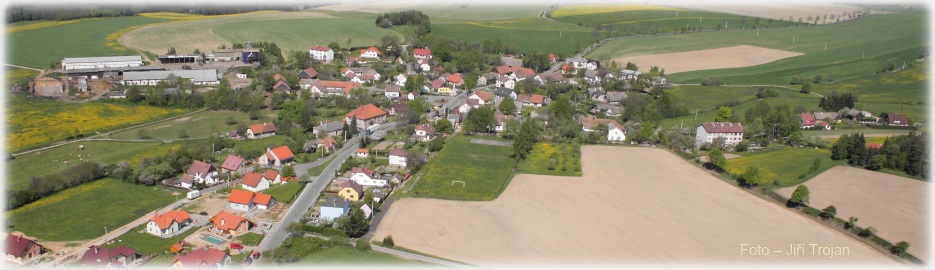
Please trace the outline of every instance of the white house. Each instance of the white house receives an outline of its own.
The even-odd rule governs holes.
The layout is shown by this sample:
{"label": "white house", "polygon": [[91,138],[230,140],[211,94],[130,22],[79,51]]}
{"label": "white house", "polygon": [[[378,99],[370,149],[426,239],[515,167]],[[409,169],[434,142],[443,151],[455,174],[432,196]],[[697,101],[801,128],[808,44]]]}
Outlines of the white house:
{"label": "white house", "polygon": [[228,200],[232,209],[246,212],[252,210],[255,206],[254,201],[254,197],[256,193],[249,191],[237,189],[233,189],[230,193]]}
{"label": "white house", "polygon": [[284,145],[273,149],[269,149],[266,153],[257,158],[257,163],[261,165],[268,166],[274,166],[278,167],[294,161],[294,154],[288,147]]}
{"label": "white house", "polygon": [[148,222],[146,231],[151,234],[161,237],[168,237],[172,234],[179,231],[183,227],[188,225],[192,222],[190,216],[186,211],[182,210],[177,211],[171,210],[160,215],[158,213]]}
{"label": "white house", "polygon": [[267,180],[268,181],[272,184],[284,184],[286,183],[278,171],[271,169],[267,169],[267,170],[263,175],[263,179]]}
{"label": "white house", "polygon": [[623,126],[616,123],[609,123],[608,125],[607,123],[608,129],[607,140],[612,141],[621,142],[626,140],[626,130]]}
{"label": "white house", "polygon": [[421,59],[416,62],[416,65],[420,68],[421,72],[429,72],[431,69],[431,67],[428,60],[424,59]]}
{"label": "white house", "polygon": [[381,53],[376,47],[372,46],[370,48],[361,50],[361,54],[360,57],[365,58],[379,58],[381,54]]}
{"label": "white house", "polygon": [[744,132],[743,126],[739,123],[723,122],[705,122],[697,127],[696,132],[696,146],[706,143],[713,143],[713,140],[717,138],[725,138],[725,145],[735,145],[742,141]]}
{"label": "white house", "polygon": [[188,175],[191,175],[195,182],[202,183],[207,186],[211,186],[216,184],[220,182],[219,173],[216,169],[212,164],[197,160],[194,160],[188,171]]}
{"label": "white house", "polygon": [[331,221],[347,213],[349,209],[350,205],[349,201],[342,198],[332,197],[325,200],[320,207],[320,219],[326,221]]}
{"label": "white house", "polygon": [[333,61],[334,57],[334,52],[331,48],[323,46],[312,46],[309,51],[312,59],[320,61],[324,63],[329,63]]}
{"label": "white house", "polygon": [[271,186],[271,182],[260,174],[251,171],[245,174],[241,183],[243,188],[251,191],[255,192],[267,189]]}
{"label": "white house", "polygon": [[394,77],[396,82],[396,85],[399,86],[404,86],[408,78],[405,74],[398,74],[398,75]]}
{"label": "white house", "polygon": [[262,123],[258,124],[252,125],[247,129],[246,134],[248,138],[252,139],[268,137],[276,135],[277,130],[274,124],[270,123]]}
{"label": "white house", "polygon": [[388,84],[385,88],[384,93],[385,97],[389,99],[393,99],[401,97],[400,96],[400,86],[395,84]]}
{"label": "white house", "polygon": [[415,58],[424,59],[430,59],[433,57],[430,49],[426,47],[427,48],[416,48],[413,50],[413,54]]}
{"label": "white house", "polygon": [[602,125],[606,125],[608,129],[607,137],[606,137],[608,141],[617,142],[624,141],[626,138],[626,130],[624,126],[620,124],[615,120],[611,119],[603,119],[591,117],[587,118],[581,118],[582,127],[583,131],[588,132],[592,132],[596,131],[598,126]]}
{"label": "white house", "polygon": [[360,167],[356,167],[352,169],[352,173],[351,180],[352,180],[363,186],[384,186],[387,184],[387,180],[383,179],[378,179],[374,178],[374,171],[366,168]]}
{"label": "white house", "polygon": [[357,149],[355,157],[358,158],[368,158],[369,156],[369,150],[366,148],[361,148]]}
{"label": "white house", "polygon": [[489,102],[493,102],[493,97],[496,96],[492,93],[484,90],[478,90],[473,92],[467,99],[472,100],[470,99],[477,100],[479,105],[485,105]]}
{"label": "white house", "polygon": [[407,153],[405,149],[401,148],[396,148],[389,151],[389,164],[391,165],[395,165],[403,167],[407,167],[406,159]]}
{"label": "white house", "polygon": [[435,128],[428,124],[423,124],[415,127],[414,134],[415,137],[420,141],[426,142],[430,141],[434,138],[436,133]]}

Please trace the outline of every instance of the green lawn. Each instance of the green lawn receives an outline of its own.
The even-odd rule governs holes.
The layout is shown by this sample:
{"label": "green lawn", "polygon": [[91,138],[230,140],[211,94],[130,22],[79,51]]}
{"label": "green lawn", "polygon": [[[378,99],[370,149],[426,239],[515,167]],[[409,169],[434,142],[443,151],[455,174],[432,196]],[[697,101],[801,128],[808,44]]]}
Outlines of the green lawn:
{"label": "green lawn", "polygon": [[263,236],[260,235],[255,233],[250,232],[239,236],[237,238],[238,241],[241,241],[242,244],[246,246],[255,246],[259,244],[263,237]]}
{"label": "green lawn", "polygon": [[522,173],[548,175],[567,176],[582,176],[581,167],[580,145],[543,143],[537,143],[525,160],[524,160],[517,165],[518,172]]}
{"label": "green lawn", "polygon": [[[718,106],[730,101],[735,101],[743,103],[757,100],[755,94],[758,88],[754,87],[707,86],[683,85],[671,88],[666,90],[675,102],[685,104],[693,114],[696,109],[703,112],[717,110]],[[785,89],[773,88],[777,91],[782,92],[793,93],[796,91]]]}
{"label": "green lawn", "polygon": [[792,77],[811,78],[817,74],[835,73],[839,79],[872,74],[887,62],[900,63],[913,60],[926,46],[926,15],[922,13],[896,13],[870,16],[838,24],[831,25],[772,29],[762,29],[757,37],[754,30],[723,31],[623,39],[610,42],[589,54],[588,59],[607,60],[628,56],[690,51],[719,48],[741,45],[750,45],[803,53],[804,55],[784,59],[761,65],[749,67],[689,72],[670,74],[670,80],[676,82],[699,82],[703,77],[714,76],[726,77],[731,84],[788,84]]}
{"label": "green lawn", "polygon": [[[455,200],[482,201],[495,199],[505,188],[512,176],[512,169],[515,162],[510,156],[513,148],[508,147],[474,144],[470,142],[472,138],[480,138],[489,139],[494,137],[455,136],[449,139],[444,148],[423,167],[420,173],[421,177],[412,188],[408,195],[415,197],[424,197]],[[463,181],[464,185],[457,182],[451,181]]]}
{"label": "green lawn", "polygon": [[[18,156],[13,160],[7,162],[7,177],[5,178],[9,188],[25,187],[34,176],[43,176],[58,173],[81,162],[78,155],[83,159],[95,162],[114,162],[127,159],[139,154],[144,154],[162,143],[150,142],[120,142],[98,141],[88,141]],[[78,144],[86,146],[84,150],[78,150]],[[62,162],[67,159],[68,165]]]}
{"label": "green lawn", "polygon": [[[30,30],[7,33],[5,38],[9,41],[7,51],[17,53],[11,53],[6,61],[11,64],[19,65],[37,68],[48,68],[52,62],[59,63],[66,57],[88,57],[116,55],[136,55],[134,51],[121,48],[118,44],[114,43],[108,46],[106,39],[109,34],[128,27],[167,21],[163,19],[135,16],[130,17],[115,17],[81,20],[77,22]],[[49,37],[56,37],[51,41]],[[59,42],[65,40],[69,42]]]}
{"label": "green lawn", "polygon": [[283,185],[274,185],[268,189],[262,191],[261,193],[270,194],[276,201],[288,204],[292,203],[292,201],[296,196],[297,193],[301,190],[304,185],[299,183],[294,182],[290,182]]}
{"label": "green lawn", "polygon": [[408,265],[413,264],[420,265],[424,265],[424,263],[401,258],[388,254],[372,251],[361,251],[353,247],[329,247],[309,255],[299,260],[298,264],[330,264],[353,265]]}
{"label": "green lawn", "polygon": [[839,136],[843,134],[852,134],[856,133],[871,134],[907,134],[911,132],[911,130],[905,130],[883,129],[859,128],[852,129],[847,129],[825,130],[819,130],[811,131],[813,130],[803,131],[803,135],[808,136],[820,136],[835,135]]}
{"label": "green lawn", "polygon": [[[263,121],[250,121],[247,113],[234,111],[205,111],[174,120],[146,126],[111,134],[109,137],[116,139],[139,139],[138,133],[141,129],[145,131],[150,138],[157,139],[178,139],[179,129],[184,129],[186,134],[192,138],[197,138],[206,137],[216,133],[225,134],[230,131],[236,130],[238,124],[245,123],[248,127],[253,124],[259,124]],[[233,125],[228,125],[224,123],[228,117],[232,117],[239,123]]]}
{"label": "green lawn", "polygon": [[105,226],[109,228],[117,228],[145,215],[154,210],[165,206],[175,200],[174,196],[158,187],[146,186],[131,184],[112,179],[103,179],[65,190],[61,192],[8,212],[6,218],[12,230],[21,231],[28,235],[47,241],[66,241],[90,239],[103,235]]}
{"label": "green lawn", "polygon": [[[779,150],[768,151],[753,153],[749,153],[742,157],[728,160],[728,172],[735,175],[742,175],[746,168],[753,167],[758,167],[762,175],[770,182],[778,183],[778,187],[785,187],[797,185],[832,167],[845,164],[847,162],[842,160],[836,161],[830,159],[831,151],[825,149],[803,148],[784,148]],[[817,171],[810,173],[808,171],[817,157],[820,161],[820,166]]]}
{"label": "green lawn", "polygon": [[[316,167],[311,168],[307,171],[308,175],[313,176],[317,176],[321,174],[323,170],[327,167],[330,162],[326,162]],[[330,155],[329,157],[325,157],[329,160],[331,159]]]}
{"label": "green lawn", "polygon": [[162,238],[146,232],[146,225],[144,224],[133,229],[125,234],[120,236],[115,239],[116,241],[112,244],[105,245],[105,247],[112,248],[122,245],[127,246],[136,250],[142,254],[163,254],[174,244],[182,240],[197,231],[199,228],[191,228],[184,232],[170,238]]}

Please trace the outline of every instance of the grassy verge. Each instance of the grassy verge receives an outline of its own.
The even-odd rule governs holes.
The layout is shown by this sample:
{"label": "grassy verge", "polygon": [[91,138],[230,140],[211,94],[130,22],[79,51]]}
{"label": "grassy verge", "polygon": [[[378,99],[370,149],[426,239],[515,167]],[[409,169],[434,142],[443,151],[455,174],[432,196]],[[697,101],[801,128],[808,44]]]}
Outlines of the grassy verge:
{"label": "grassy verge", "polygon": [[174,244],[184,239],[198,230],[198,228],[191,228],[183,233],[177,235],[170,238],[162,238],[145,232],[147,226],[144,224],[133,229],[125,234],[120,236],[115,239],[114,243],[106,245],[104,247],[112,248],[123,245],[127,246],[136,250],[142,254],[164,254]]}
{"label": "grassy verge", "polygon": [[312,176],[316,176],[320,175],[323,171],[328,165],[330,163],[331,157],[327,157],[329,161],[327,161],[316,167],[311,168],[307,171],[308,175]]}
{"label": "grassy verge", "polygon": [[176,198],[161,188],[131,184],[108,178],[77,186],[11,211],[7,212],[6,218],[12,230],[21,231],[28,235],[49,241],[66,241],[90,239],[101,236],[104,232],[103,227],[118,228],[154,210],[166,206]]}
{"label": "grassy verge", "polygon": [[237,240],[241,241],[242,244],[246,246],[254,246],[258,245],[261,241],[263,237],[263,236],[260,235],[255,233],[247,233],[237,237]]}
{"label": "grassy verge", "polygon": [[494,200],[509,182],[515,162],[510,156],[512,150],[508,147],[474,144],[470,143],[472,136],[457,136],[449,139],[445,147],[422,168],[421,177],[408,194],[414,197],[424,197],[444,199],[477,201],[482,200]]}
{"label": "grassy verge", "polygon": [[[739,158],[728,160],[728,172],[733,175],[741,175],[745,172],[746,168],[754,167],[758,167],[762,177],[765,177],[769,183],[773,183],[780,187],[787,187],[797,185],[832,167],[845,164],[844,160],[834,160],[830,159],[831,151],[824,149],[802,148],[781,148],[783,149],[752,153]],[[817,170],[810,169],[817,158],[821,162]]]}
{"label": "grassy verge", "polygon": [[362,251],[352,247],[335,247],[327,248],[311,254],[299,260],[299,264],[335,264],[374,265],[400,265],[423,264],[425,263],[400,258],[393,255],[372,251]]}
{"label": "grassy verge", "polygon": [[299,192],[303,188],[304,184],[294,182],[290,182],[282,185],[275,185],[267,189],[262,191],[262,193],[269,194],[279,202],[290,204],[296,197]]}
{"label": "grassy verge", "polygon": [[565,176],[581,176],[581,156],[580,145],[574,144],[537,143],[533,148],[528,157],[517,165],[517,169],[519,173]]}

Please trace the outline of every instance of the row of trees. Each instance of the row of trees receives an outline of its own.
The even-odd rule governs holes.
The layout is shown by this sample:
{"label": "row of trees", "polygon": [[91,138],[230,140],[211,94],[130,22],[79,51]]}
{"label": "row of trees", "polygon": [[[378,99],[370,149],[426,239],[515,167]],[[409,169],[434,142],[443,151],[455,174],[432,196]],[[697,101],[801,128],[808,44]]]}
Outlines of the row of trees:
{"label": "row of trees", "polygon": [[113,4],[101,5],[82,4],[56,5],[37,5],[20,4],[11,6],[7,10],[6,23],[22,21],[51,20],[69,20],[85,18],[135,16],[141,13],[158,12],[170,12],[194,14],[209,15],[233,14],[264,10],[297,11],[303,7],[294,5],[272,4],[237,5],[198,4],[180,5],[154,5],[150,4],[142,5]]}
{"label": "row of trees", "polygon": [[819,103],[819,107],[825,110],[836,111],[840,110],[844,108],[854,108],[854,104],[858,101],[857,96],[850,93],[840,93],[836,91],[832,91],[832,92],[825,96],[821,98]]}
{"label": "row of trees", "polygon": [[864,167],[871,170],[889,169],[904,172],[910,175],[927,178],[926,172],[928,165],[926,138],[923,133],[913,132],[907,135],[901,135],[887,138],[881,147],[866,147],[866,140],[863,134],[843,134],[832,146],[832,153],[831,158],[835,160],[848,160],[848,164]]}
{"label": "row of trees", "polygon": [[81,162],[72,167],[66,169],[59,173],[51,175],[39,177],[33,177],[27,186],[10,188],[7,193],[8,202],[7,207],[8,210],[15,209],[62,190],[103,178],[105,175],[105,170],[100,164],[91,162]]}

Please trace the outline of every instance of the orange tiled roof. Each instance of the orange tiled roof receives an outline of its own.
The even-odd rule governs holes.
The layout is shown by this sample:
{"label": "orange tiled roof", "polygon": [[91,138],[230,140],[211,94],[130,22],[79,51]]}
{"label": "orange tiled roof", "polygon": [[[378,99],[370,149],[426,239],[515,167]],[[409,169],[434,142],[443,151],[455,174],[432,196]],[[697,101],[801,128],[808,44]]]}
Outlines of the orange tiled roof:
{"label": "orange tiled roof", "polygon": [[243,217],[224,211],[222,211],[210,219],[218,229],[225,230],[231,230],[236,229],[238,225],[244,221],[251,222]]}
{"label": "orange tiled roof", "polygon": [[279,172],[275,170],[269,169],[264,173],[263,177],[271,181],[275,180],[276,176],[280,175],[279,174]]}
{"label": "orange tiled roof", "polygon": [[[243,178],[242,183],[245,185],[255,188],[259,185],[260,181],[261,181],[262,175],[259,174],[251,171],[246,173]],[[228,199],[233,198],[233,194],[234,190],[232,190],[231,197]],[[244,204],[248,204],[246,203],[241,203]]]}
{"label": "orange tiled roof", "polygon": [[240,204],[249,205],[253,199],[254,193],[246,190],[236,189],[232,189],[227,202],[237,203]]}
{"label": "orange tiled roof", "polygon": [[387,113],[373,104],[367,104],[359,107],[346,114],[346,117],[353,117],[359,120],[365,120],[384,115]]}
{"label": "orange tiled roof", "polygon": [[181,223],[185,220],[190,219],[190,215],[186,211],[180,210],[178,211],[170,211],[166,212],[161,215],[157,213],[151,220],[155,222],[158,227],[163,230],[168,228],[174,220],[176,223]]}
{"label": "orange tiled roof", "polygon": [[294,158],[294,154],[293,153],[288,147],[284,145],[273,149],[270,151],[274,154],[281,160],[284,160]]}
{"label": "orange tiled roof", "polygon": [[255,193],[255,196],[254,203],[261,205],[268,205],[271,201],[272,198],[271,195],[262,193]]}
{"label": "orange tiled roof", "polygon": [[255,134],[260,134],[267,133],[276,132],[276,128],[274,124],[270,123],[262,123],[260,124],[250,125],[250,130]]}

